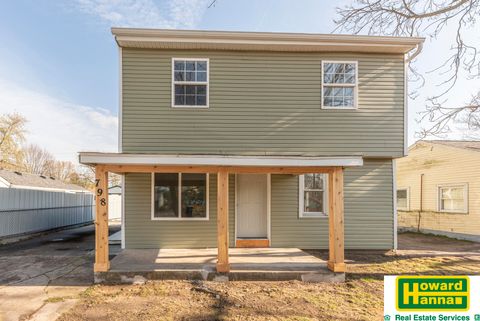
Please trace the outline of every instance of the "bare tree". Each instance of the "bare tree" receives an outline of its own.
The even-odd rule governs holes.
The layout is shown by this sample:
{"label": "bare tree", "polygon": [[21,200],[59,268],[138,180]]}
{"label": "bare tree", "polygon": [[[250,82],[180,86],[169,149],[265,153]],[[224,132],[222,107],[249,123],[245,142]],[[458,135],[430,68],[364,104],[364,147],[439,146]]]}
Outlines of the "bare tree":
{"label": "bare tree", "polygon": [[[433,124],[429,127],[424,129],[418,134],[422,138],[431,135],[442,135],[450,130],[449,125],[453,122],[460,122],[466,124],[469,129],[480,130],[480,108],[479,104],[480,90],[471,94],[471,98],[466,98],[466,103],[458,106],[449,106],[445,97],[455,85],[462,72],[466,73],[468,78],[480,78],[480,57],[477,51],[477,45],[470,43],[466,34],[469,28],[474,28],[480,15],[480,0],[357,0],[351,5],[337,9],[340,18],[334,22],[338,25],[336,30],[341,30],[356,34],[361,33],[401,36],[426,36],[434,39],[445,31],[447,27],[454,26],[456,33],[452,45],[450,54],[443,64],[431,72],[437,72],[443,78],[439,84],[439,92],[428,98],[425,111],[421,113],[420,121],[427,119]],[[423,79],[422,75],[418,74],[415,68],[410,66],[416,79]]]}
{"label": "bare tree", "polygon": [[19,164],[21,163],[22,156],[21,143],[23,143],[25,139],[25,125],[27,121],[24,117],[16,113],[6,114],[0,116],[0,167],[3,167],[11,169],[17,169]]}
{"label": "bare tree", "polygon": [[45,175],[52,177],[53,177],[62,181],[69,182],[72,175],[76,174],[76,169],[75,165],[71,162],[67,161],[56,161],[54,159],[48,162],[47,161]]}
{"label": "bare tree", "polygon": [[47,174],[48,168],[50,166],[54,163],[54,158],[52,154],[46,150],[34,144],[31,144],[23,149],[23,170],[28,173],[43,175]]}

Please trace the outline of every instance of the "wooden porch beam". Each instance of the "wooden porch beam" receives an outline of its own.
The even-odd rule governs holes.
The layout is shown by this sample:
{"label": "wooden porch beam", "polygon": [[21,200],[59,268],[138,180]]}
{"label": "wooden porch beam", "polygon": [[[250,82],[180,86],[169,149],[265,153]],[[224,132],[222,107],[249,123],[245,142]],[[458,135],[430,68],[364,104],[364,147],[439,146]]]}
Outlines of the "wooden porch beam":
{"label": "wooden porch beam", "polygon": [[330,270],[334,272],[346,272],[346,266],[344,260],[344,190],[343,167],[335,167],[329,176],[328,188],[329,210],[329,259],[327,265]]}
{"label": "wooden porch beam", "polygon": [[221,171],[217,173],[217,236],[218,258],[216,266],[217,272],[225,273],[230,271],[229,257],[228,254],[229,244],[228,221],[228,216],[229,202],[228,198],[229,174],[227,171]]}
{"label": "wooden porch beam", "polygon": [[96,205],[95,228],[95,255],[94,272],[104,272],[108,271],[110,267],[109,256],[108,231],[108,172],[104,166],[97,165],[95,169],[95,191]]}
{"label": "wooden porch beam", "polygon": [[158,173],[176,173],[180,172],[185,173],[215,173],[219,172],[242,173],[261,174],[259,173],[282,174],[292,174],[297,175],[309,173],[330,173],[334,167],[330,167],[308,166],[309,167],[293,166],[282,167],[276,166],[201,166],[179,165],[104,165],[106,170],[110,172],[119,173],[135,172],[142,173],[149,173],[153,172]]}

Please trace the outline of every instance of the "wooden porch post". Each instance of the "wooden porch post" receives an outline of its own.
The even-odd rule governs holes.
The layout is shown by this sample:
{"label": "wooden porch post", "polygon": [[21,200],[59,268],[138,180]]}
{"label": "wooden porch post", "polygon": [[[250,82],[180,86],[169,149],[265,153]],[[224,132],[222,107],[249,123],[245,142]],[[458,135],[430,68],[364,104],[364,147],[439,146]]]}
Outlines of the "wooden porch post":
{"label": "wooden porch post", "polygon": [[97,165],[95,169],[95,178],[96,187],[95,185],[96,206],[95,229],[95,255],[94,272],[104,272],[108,271],[110,267],[109,256],[108,231],[108,173],[103,166]]}
{"label": "wooden porch post", "polygon": [[218,255],[216,269],[217,267],[217,272],[230,272],[230,267],[228,253],[229,244],[228,221],[228,191],[229,181],[228,177],[229,173],[226,171],[219,171],[217,174],[217,239]]}
{"label": "wooden porch post", "polygon": [[344,260],[344,196],[343,187],[344,183],[343,178],[343,167],[334,167],[332,171],[329,174],[328,190],[329,210],[329,259],[327,265],[330,270],[334,272],[345,272],[346,268]]}

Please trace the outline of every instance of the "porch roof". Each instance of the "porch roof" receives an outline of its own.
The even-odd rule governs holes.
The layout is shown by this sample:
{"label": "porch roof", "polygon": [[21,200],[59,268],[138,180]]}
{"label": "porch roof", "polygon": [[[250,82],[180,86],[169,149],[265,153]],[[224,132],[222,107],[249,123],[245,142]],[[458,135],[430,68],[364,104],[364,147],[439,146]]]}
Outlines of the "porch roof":
{"label": "porch roof", "polygon": [[173,155],[151,154],[117,153],[81,152],[79,155],[79,163],[89,165],[138,165],[161,166],[225,166],[248,167],[337,167],[363,166],[363,158],[359,156],[306,157],[290,156],[242,156],[220,155],[187,155],[181,154]]}

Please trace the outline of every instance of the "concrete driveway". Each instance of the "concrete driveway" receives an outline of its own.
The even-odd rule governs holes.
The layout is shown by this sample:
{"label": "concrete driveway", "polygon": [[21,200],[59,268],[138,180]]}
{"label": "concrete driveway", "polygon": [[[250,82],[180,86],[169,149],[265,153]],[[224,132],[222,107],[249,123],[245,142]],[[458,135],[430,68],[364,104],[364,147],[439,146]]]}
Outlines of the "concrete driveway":
{"label": "concrete driveway", "polygon": [[[12,244],[0,246],[0,321],[33,320],[54,320],[59,315],[70,308],[76,302],[75,297],[93,283],[94,225],[57,232]],[[110,234],[118,231],[121,227],[117,224],[110,226]]]}

